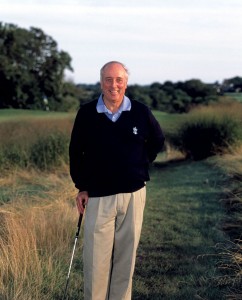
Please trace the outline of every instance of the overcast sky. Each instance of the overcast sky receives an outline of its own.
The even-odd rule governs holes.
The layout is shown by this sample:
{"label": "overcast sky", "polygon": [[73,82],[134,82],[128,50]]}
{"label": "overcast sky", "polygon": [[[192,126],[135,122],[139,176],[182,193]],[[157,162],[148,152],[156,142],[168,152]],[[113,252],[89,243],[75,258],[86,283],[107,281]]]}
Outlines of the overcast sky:
{"label": "overcast sky", "polygon": [[237,76],[242,76],[242,0],[124,0],[120,1],[110,0],[9,0],[0,0],[0,22],[11,23],[28,30],[32,27],[40,28],[57,42],[59,50],[65,50],[72,58],[73,73],[68,73],[67,77],[71,79],[76,83],[96,83],[99,79],[99,70],[104,63],[111,60],[118,60],[126,64],[130,72],[130,83],[147,84],[169,80],[174,82],[188,80],[192,78],[200,79],[204,82],[210,83]]}

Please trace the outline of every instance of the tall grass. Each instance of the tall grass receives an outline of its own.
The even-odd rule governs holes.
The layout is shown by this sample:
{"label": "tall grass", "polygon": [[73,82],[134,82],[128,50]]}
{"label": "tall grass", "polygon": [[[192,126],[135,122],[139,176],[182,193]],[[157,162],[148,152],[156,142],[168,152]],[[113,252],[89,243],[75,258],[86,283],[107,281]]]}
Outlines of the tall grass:
{"label": "tall grass", "polygon": [[172,134],[170,138],[171,143],[181,151],[188,157],[190,157],[196,160],[203,159],[216,154],[223,154],[229,150],[230,148],[235,146],[242,141],[242,103],[230,103],[224,102],[226,103],[221,103],[207,107],[201,107],[194,109],[191,113],[187,115],[183,123],[178,129],[177,132]]}
{"label": "tall grass", "polygon": [[[221,295],[222,293],[211,278],[217,273],[214,269],[214,260],[206,259],[198,260],[197,255],[209,252],[213,246],[215,241],[221,241],[222,235],[216,227],[223,212],[218,201],[219,192],[216,180],[220,180],[215,169],[208,174],[211,168],[202,163],[196,165],[185,162],[180,166],[175,164],[163,169],[155,168],[151,169],[152,181],[147,187],[148,195],[142,237],[137,259],[137,266],[134,279],[134,299],[163,299],[192,299],[197,295]],[[75,206],[76,191],[68,175],[68,168],[62,167],[54,172],[43,172],[32,170],[18,170],[1,177],[1,187],[9,190],[10,201],[0,206],[1,233],[0,238],[0,299],[6,300],[19,299],[28,300],[32,299],[41,300],[60,300],[64,290],[78,216]],[[81,237],[72,269],[69,289],[70,299],[82,299],[83,293],[81,249]],[[208,178],[209,184],[203,183]]]}
{"label": "tall grass", "polygon": [[227,176],[227,180],[225,182],[224,196],[221,201],[225,208],[226,212],[223,222],[223,230],[231,237],[231,242],[227,244],[221,244],[217,245],[219,252],[220,261],[219,268],[223,270],[224,274],[223,279],[230,284],[230,291],[227,296],[227,299],[232,300],[237,300],[242,299],[242,214],[241,216],[242,210],[242,146],[231,149],[226,155],[225,155],[216,160],[217,167],[220,167]]}
{"label": "tall grass", "polygon": [[[77,219],[77,212],[73,202],[76,192],[67,180],[60,179],[60,176],[47,175],[45,179],[53,185],[58,185],[59,189],[48,190],[48,196],[44,198],[42,193],[29,195],[26,199],[25,195],[16,194],[9,203],[5,204],[0,207],[0,270],[0,298],[4,300],[24,299],[27,300],[61,299],[65,278],[67,271],[68,260],[70,256],[70,243],[72,236],[74,226],[73,222]],[[23,174],[18,174],[17,178],[23,178]],[[40,176],[36,172],[35,177]],[[11,182],[16,184],[15,179]],[[8,185],[10,180],[8,177]]]}
{"label": "tall grass", "polygon": [[39,168],[43,170],[55,167],[63,162],[68,163],[68,147],[73,120],[70,118],[62,118],[60,119],[42,119],[23,121],[13,121],[0,123],[0,134],[1,138],[0,143],[0,167],[2,170],[20,167],[20,168],[33,167]]}

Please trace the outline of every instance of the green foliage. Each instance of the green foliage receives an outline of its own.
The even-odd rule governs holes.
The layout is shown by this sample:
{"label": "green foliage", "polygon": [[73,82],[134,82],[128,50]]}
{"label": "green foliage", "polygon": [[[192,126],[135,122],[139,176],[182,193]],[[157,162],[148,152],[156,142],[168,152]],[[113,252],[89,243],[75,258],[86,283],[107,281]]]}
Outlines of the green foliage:
{"label": "green foliage", "polygon": [[5,169],[18,168],[33,167],[42,170],[49,170],[62,164],[68,162],[68,152],[69,138],[66,134],[57,131],[43,135],[38,137],[34,143],[29,143],[28,145],[22,146],[20,140],[18,144],[10,143],[5,146],[0,146],[0,167],[3,171]]}
{"label": "green foliage", "polygon": [[[152,109],[172,113],[185,113],[190,111],[194,107],[202,104],[206,105],[217,101],[218,97],[216,93],[216,88],[214,85],[206,84],[194,79],[189,81],[174,83],[167,81],[163,84],[155,82],[150,85],[144,85],[142,86],[137,84],[129,85],[126,91],[126,94],[130,99],[139,101],[147,105]],[[93,85],[89,84],[78,84],[77,89],[76,96],[81,104],[98,98],[101,92],[100,85],[98,84]]]}
{"label": "green foliage", "polygon": [[49,135],[40,137],[30,148],[30,161],[33,165],[42,170],[47,170],[59,165],[63,162],[68,162],[68,151],[69,139],[62,132],[56,132]]}
{"label": "green foliage", "polygon": [[9,144],[1,147],[0,150],[0,168],[3,169],[9,169],[18,167],[23,168],[25,168],[28,164],[28,154],[26,150],[18,145],[11,143]]}
{"label": "green foliage", "polygon": [[215,86],[204,83],[197,79],[193,79],[188,81],[183,82],[173,83],[171,81],[167,81],[163,84],[156,82],[148,86],[144,86],[142,87],[138,85],[129,86],[127,90],[127,96],[133,99],[143,102],[149,106],[153,109],[159,110],[171,113],[180,113],[189,112],[192,107],[203,104],[206,105],[210,103],[218,100],[216,92]]}
{"label": "green foliage", "polygon": [[136,84],[134,85],[129,85],[126,91],[127,96],[131,99],[139,101],[147,105],[148,106],[153,108],[154,106],[153,102],[152,104],[152,99],[149,92],[149,87],[145,86],[141,86]]}
{"label": "green foliage", "polygon": [[38,109],[45,108],[43,100],[46,96],[50,104],[50,108],[54,107],[53,103],[56,102],[60,104],[62,99],[62,85],[65,69],[72,70],[70,63],[71,59],[68,53],[58,50],[56,42],[51,37],[47,35],[40,29],[31,27],[29,31],[11,24],[5,24],[0,23],[0,83],[1,87],[0,102],[0,108],[33,108]]}
{"label": "green foliage", "polygon": [[238,141],[240,133],[240,123],[232,116],[227,115],[227,116],[216,117],[208,115],[194,117],[194,115],[191,119],[186,121],[180,128],[177,134],[173,138],[173,143],[184,153],[189,157],[198,160],[217,154],[222,153],[231,146],[232,146]]}
{"label": "green foliage", "polygon": [[222,84],[221,87],[221,91],[222,93],[227,92],[241,92],[242,90],[242,77],[236,76],[235,77],[228,79],[224,79]]}

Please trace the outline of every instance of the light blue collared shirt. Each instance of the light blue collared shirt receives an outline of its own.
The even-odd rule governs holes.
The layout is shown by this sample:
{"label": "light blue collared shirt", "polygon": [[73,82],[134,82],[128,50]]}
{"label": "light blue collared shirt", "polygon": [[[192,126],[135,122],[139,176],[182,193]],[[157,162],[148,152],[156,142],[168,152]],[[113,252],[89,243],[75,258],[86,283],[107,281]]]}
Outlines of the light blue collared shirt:
{"label": "light blue collared shirt", "polygon": [[122,103],[120,107],[117,112],[113,113],[105,106],[102,96],[102,94],[101,94],[98,100],[96,108],[98,113],[105,113],[105,114],[112,122],[116,122],[120,116],[123,111],[130,111],[131,107],[131,103],[130,99],[126,96],[125,95]]}

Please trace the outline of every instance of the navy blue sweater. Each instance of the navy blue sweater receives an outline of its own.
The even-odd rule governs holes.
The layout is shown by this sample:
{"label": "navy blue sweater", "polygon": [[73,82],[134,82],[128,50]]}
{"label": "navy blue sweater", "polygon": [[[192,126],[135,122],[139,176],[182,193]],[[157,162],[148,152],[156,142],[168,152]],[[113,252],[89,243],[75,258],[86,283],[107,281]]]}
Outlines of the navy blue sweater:
{"label": "navy blue sweater", "polygon": [[116,122],[110,121],[104,113],[97,113],[96,109],[97,101],[92,101],[79,109],[74,123],[69,150],[70,156],[70,173],[75,186],[81,191],[88,191],[89,197],[97,197],[106,196],[119,193],[133,192],[144,186],[145,182],[149,180],[148,166],[156,157],[158,152],[162,149],[164,142],[164,137],[159,124],[147,106],[137,101],[131,101],[131,111],[124,111]]}

